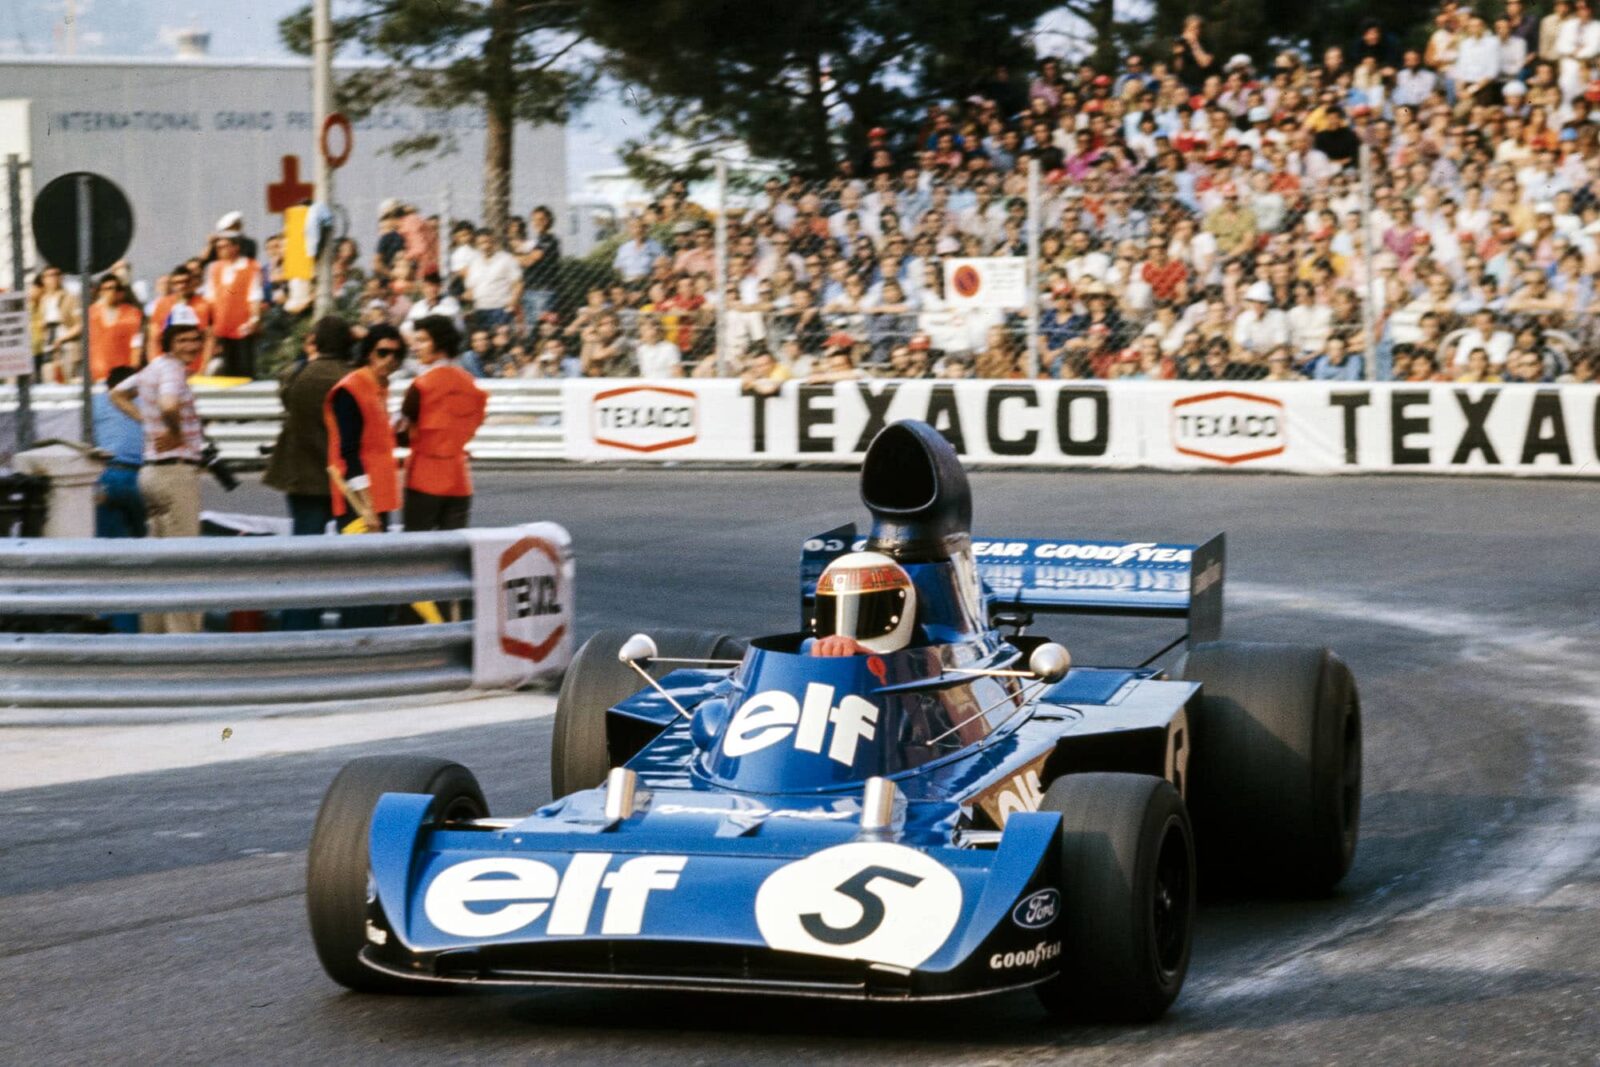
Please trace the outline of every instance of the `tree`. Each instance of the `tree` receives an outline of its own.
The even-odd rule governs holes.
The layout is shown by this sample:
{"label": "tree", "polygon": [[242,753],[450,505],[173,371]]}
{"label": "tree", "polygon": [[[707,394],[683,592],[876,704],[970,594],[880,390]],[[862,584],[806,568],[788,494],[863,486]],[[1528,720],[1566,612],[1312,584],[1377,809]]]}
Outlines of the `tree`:
{"label": "tree", "polygon": [[[383,66],[344,72],[337,85],[338,106],[357,117],[387,102],[405,102],[432,109],[481,108],[485,114],[484,225],[500,232],[509,214],[514,128],[518,120],[538,124],[563,122],[593,89],[593,76],[589,63],[580,63],[579,0],[356,0],[357,11],[334,20],[335,41],[385,62]],[[428,131],[399,141],[390,149],[399,155],[454,152],[458,147],[453,132]],[[310,53],[310,9],[304,8],[280,22],[280,35],[291,51]]]}
{"label": "tree", "polygon": [[626,87],[631,101],[656,119],[655,137],[706,148],[731,138],[744,143],[755,157],[787,162],[819,177],[864,148],[868,129],[878,126],[912,132],[919,108],[932,100],[962,96],[982,84],[1000,64],[1031,63],[1021,38],[1053,0],[788,0],[781,4],[751,3],[747,0],[586,0],[582,28],[608,52],[608,69]]}
{"label": "tree", "polygon": [[[1354,43],[1364,18],[1377,18],[1385,31],[1403,42],[1422,43],[1424,27],[1431,22],[1433,7],[1404,0],[1330,0],[1312,5],[1296,0],[1156,0],[1154,21],[1146,25],[1153,35],[1143,43],[1147,48],[1176,39],[1186,15],[1199,13],[1205,20],[1202,40],[1217,59],[1217,70],[1235,53],[1249,54],[1259,65],[1269,63],[1277,50],[1291,46],[1303,49],[1313,63],[1320,62],[1323,47],[1337,44],[1347,49]],[[1073,0],[1074,5],[1091,0]]]}

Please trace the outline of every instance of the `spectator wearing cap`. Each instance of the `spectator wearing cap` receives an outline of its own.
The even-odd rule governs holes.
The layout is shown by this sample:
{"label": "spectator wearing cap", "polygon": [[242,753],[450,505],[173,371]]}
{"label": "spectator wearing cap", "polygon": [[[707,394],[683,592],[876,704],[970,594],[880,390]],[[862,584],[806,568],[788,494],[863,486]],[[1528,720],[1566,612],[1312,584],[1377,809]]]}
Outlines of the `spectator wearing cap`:
{"label": "spectator wearing cap", "polygon": [[1271,349],[1287,344],[1289,339],[1288,322],[1284,312],[1272,306],[1272,288],[1266,280],[1257,280],[1249,285],[1245,292],[1245,310],[1235,318],[1232,334],[1232,342],[1236,350],[1261,356]]}
{"label": "spectator wearing cap", "polygon": [[897,345],[890,353],[889,377],[907,380],[920,380],[932,377],[930,362],[932,350],[931,339],[926,333],[914,333],[903,345]]}
{"label": "spectator wearing cap", "polygon": [[154,302],[149,315],[144,349],[146,362],[165,352],[163,341],[165,328],[169,323],[173,309],[180,305],[188,308],[203,335],[203,342],[194,364],[187,369],[191,375],[203,373],[213,357],[212,309],[210,303],[199,294],[200,277],[186,262],[174,267],[168,274],[168,291]]}
{"label": "spectator wearing cap", "polygon": [[[110,390],[113,403],[127,416],[141,420],[143,435],[142,464],[138,474],[138,487],[145,506],[150,535],[158,538],[197,537],[200,531],[200,465],[205,441],[188,380],[187,368],[203,345],[202,331],[188,308],[175,308],[165,329],[164,353]],[[146,633],[196,633],[202,628],[199,612],[146,615],[141,624]]]}
{"label": "spectator wearing cap", "polygon": [[807,384],[821,384],[839,381],[858,380],[863,376],[855,364],[854,354],[857,342],[851,334],[838,332],[828,337],[822,356],[806,379]]}
{"label": "spectator wearing cap", "polygon": [[265,296],[261,269],[258,262],[242,253],[240,234],[232,229],[216,233],[214,244],[215,259],[207,266],[203,294],[212,307],[212,327],[216,340],[216,349],[221,361],[221,373],[226,376],[253,378],[255,367],[255,340],[260,324]]}

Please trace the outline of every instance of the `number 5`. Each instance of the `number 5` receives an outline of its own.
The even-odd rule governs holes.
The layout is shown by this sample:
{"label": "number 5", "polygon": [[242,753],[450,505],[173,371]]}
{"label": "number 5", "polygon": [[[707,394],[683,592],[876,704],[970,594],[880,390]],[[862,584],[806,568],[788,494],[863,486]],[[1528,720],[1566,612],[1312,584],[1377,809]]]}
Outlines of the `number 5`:
{"label": "number 5", "polygon": [[879,865],[873,865],[865,868],[836,887],[835,891],[853,900],[860,906],[862,914],[856,922],[846,927],[834,927],[825,922],[820,913],[814,912],[800,915],[800,922],[807,934],[820,941],[833,945],[846,945],[865,939],[878,929],[885,917],[885,907],[882,898],[868,888],[874,880],[881,878],[909,887],[914,887],[923,881],[922,877]]}

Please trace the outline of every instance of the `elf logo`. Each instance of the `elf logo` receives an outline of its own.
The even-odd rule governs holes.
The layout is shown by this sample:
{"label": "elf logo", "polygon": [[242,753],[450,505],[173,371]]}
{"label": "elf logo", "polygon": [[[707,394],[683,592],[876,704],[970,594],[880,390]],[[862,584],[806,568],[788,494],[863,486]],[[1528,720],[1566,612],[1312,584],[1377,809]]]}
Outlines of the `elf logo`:
{"label": "elf logo", "polygon": [[528,927],[547,915],[544,936],[581,936],[588,933],[599,894],[606,894],[598,932],[603,935],[639,935],[650,893],[675,889],[687,856],[651,855],[627,859],[611,871],[611,853],[574,853],[563,872],[540,860],[500,857],[467,860],[445,868],[434,877],[424,897],[424,912],[430,924],[448,935],[478,939],[499,937]]}
{"label": "elf logo", "polygon": [[796,750],[821,754],[826,741],[828,758],[847,766],[853,765],[859,741],[874,739],[879,708],[855,694],[848,696],[837,706],[833,706],[834,687],[812,682],[806,689],[803,704],[787,692],[776,690],[759,693],[746,700],[733,715],[722,741],[723,755],[735,758],[763,750],[793,736],[793,746]]}

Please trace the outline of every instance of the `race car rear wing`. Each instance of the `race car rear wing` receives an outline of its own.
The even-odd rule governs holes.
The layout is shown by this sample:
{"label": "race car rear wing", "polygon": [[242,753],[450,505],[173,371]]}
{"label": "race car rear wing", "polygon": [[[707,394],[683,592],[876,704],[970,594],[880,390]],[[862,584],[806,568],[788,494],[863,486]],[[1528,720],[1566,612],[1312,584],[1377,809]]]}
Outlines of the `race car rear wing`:
{"label": "race car rear wing", "polygon": [[973,540],[974,560],[988,594],[991,618],[1022,613],[1095,614],[1186,619],[1190,644],[1215,640],[1221,636],[1225,538],[1219,534],[1198,545],[1163,544],[1152,542],[1023,540]]}
{"label": "race car rear wing", "polygon": [[[1163,544],[1154,542],[973,539],[972,547],[977,570],[987,594],[990,624],[1024,622],[1032,613],[1088,614],[1185,619],[1189,643],[1211,642],[1221,637],[1226,538],[1221,533],[1198,545]],[[865,547],[852,523],[813,537],[805,543],[801,565],[803,618],[808,612],[816,581],[828,562],[840,554]]]}

